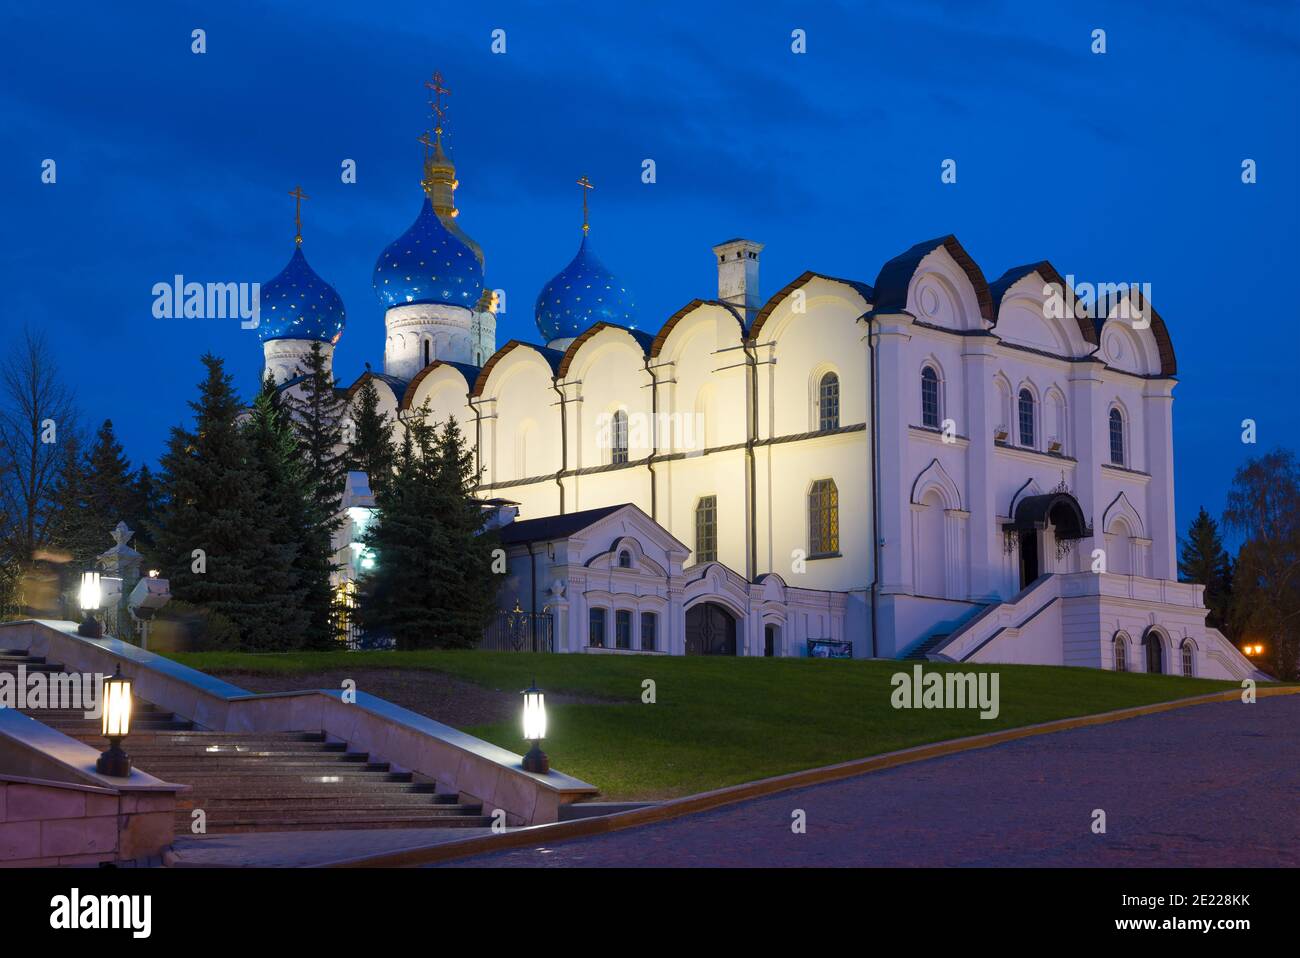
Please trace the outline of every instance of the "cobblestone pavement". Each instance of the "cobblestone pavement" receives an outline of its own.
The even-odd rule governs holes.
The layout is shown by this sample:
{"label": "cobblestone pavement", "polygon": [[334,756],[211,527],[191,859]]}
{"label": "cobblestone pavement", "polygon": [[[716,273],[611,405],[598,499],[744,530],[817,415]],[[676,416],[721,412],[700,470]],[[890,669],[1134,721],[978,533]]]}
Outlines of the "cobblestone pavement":
{"label": "cobblestone pavement", "polygon": [[[1095,727],[1044,735],[771,796],[667,822],[548,846],[489,854],[447,864],[455,866],[628,867],[743,866],[1300,866],[1300,694],[1258,700],[1254,705],[1230,703],[1196,706]],[[806,813],[806,835],[791,831],[794,811]],[[1095,809],[1105,811],[1105,834],[1092,832]]]}

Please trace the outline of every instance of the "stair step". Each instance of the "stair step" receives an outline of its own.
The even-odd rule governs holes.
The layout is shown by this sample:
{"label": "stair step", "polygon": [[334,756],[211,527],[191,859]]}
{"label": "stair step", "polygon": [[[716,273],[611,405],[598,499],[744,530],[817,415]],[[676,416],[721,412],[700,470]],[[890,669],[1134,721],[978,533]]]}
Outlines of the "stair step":
{"label": "stair step", "polygon": [[425,808],[435,806],[462,806],[458,794],[441,792],[419,793],[380,792],[366,791],[362,793],[303,795],[241,795],[237,797],[219,797],[186,793],[177,804],[187,809],[202,808],[210,812],[217,810],[255,812],[280,809],[290,806],[303,809],[366,808]]}
{"label": "stair step", "polygon": [[[440,818],[349,818],[333,821],[301,820],[293,817],[285,818],[226,821],[214,823],[209,819],[207,823],[207,834],[225,834],[268,831],[307,831],[400,828],[491,828],[495,820],[489,816],[459,815]],[[191,819],[178,820],[177,828],[188,830]]]}

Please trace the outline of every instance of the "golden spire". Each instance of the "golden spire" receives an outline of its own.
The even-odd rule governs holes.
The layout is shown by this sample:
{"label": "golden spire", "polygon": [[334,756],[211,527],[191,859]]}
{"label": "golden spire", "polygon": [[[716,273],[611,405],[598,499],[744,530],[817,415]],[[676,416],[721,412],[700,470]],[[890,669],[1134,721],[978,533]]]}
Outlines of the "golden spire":
{"label": "golden spire", "polygon": [[585,235],[589,231],[588,191],[594,189],[594,185],[584,173],[577,182],[583,189],[582,197],[583,199],[583,224],[582,228]]}
{"label": "golden spire", "polygon": [[295,197],[295,226],[296,230],[295,243],[300,246],[303,240],[301,226],[301,200],[311,198],[303,192],[299,184],[289,195]]}

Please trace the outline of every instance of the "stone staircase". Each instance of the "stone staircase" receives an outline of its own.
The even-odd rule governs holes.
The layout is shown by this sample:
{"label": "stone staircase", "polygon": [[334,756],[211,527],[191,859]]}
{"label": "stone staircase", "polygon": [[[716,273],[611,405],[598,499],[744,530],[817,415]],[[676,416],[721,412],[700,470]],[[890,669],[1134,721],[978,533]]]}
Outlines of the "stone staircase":
{"label": "stone staircase", "polygon": [[[178,795],[177,834],[191,834],[194,809],[205,811],[207,833],[376,828],[489,827],[492,821],[479,804],[462,803],[458,794],[440,792],[436,783],[396,770],[364,753],[348,751],[346,743],[328,741],[322,732],[232,732],[197,730],[192,722],[136,698],[130,733],[124,744],[136,767],[166,781],[190,785],[192,790]],[[27,709],[24,714],[100,750],[106,746],[98,720],[87,720],[81,710]],[[0,671],[16,675],[21,664],[29,672],[64,672],[63,666],[22,652],[0,651]]]}
{"label": "stone staircase", "polygon": [[945,632],[931,635],[919,643],[903,656],[903,660],[927,660],[929,653],[949,638],[950,633]]}

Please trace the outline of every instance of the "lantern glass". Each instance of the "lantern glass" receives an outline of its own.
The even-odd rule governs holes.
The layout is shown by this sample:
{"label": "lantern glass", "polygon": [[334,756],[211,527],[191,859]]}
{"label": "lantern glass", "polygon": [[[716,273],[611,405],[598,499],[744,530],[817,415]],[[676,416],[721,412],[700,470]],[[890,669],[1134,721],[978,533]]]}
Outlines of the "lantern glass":
{"label": "lantern glass", "polygon": [[544,700],[544,693],[535,689],[524,691],[523,726],[524,739],[532,741],[536,741],[545,738],[547,721]]}
{"label": "lantern glass", "polygon": [[131,679],[121,676],[120,673],[105,680],[103,690],[104,699],[102,713],[102,733],[105,737],[116,738],[125,737],[129,732],[132,707],[132,696]]}
{"label": "lantern glass", "polygon": [[102,593],[101,591],[100,572],[83,572],[81,581],[79,598],[81,610],[89,612],[97,611],[100,607]]}

